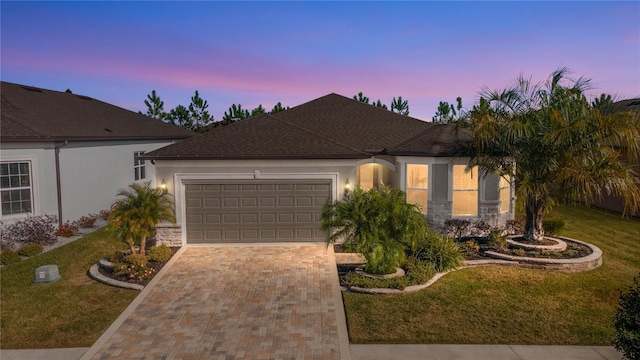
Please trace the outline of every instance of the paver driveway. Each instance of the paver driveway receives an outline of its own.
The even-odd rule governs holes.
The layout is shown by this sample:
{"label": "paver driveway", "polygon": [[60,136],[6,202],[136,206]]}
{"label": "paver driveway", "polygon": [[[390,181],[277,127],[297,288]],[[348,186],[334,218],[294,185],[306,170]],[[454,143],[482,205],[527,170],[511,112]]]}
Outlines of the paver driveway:
{"label": "paver driveway", "polygon": [[85,355],[82,359],[316,359],[349,359],[349,346],[333,251],[324,244],[289,244],[255,245],[235,245],[188,246],[180,251],[163,270]]}

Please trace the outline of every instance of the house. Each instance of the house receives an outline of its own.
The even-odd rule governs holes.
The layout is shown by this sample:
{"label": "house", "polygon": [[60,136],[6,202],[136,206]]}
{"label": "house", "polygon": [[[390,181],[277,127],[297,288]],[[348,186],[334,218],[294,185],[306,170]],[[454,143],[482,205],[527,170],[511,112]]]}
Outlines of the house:
{"label": "house", "polygon": [[151,163],[140,157],[145,153],[190,137],[194,134],[183,129],[86,96],[49,90],[5,82],[0,82],[1,103],[0,138],[1,220],[6,223],[32,215],[52,214],[58,216],[60,222],[77,220],[81,216],[109,208],[119,190],[136,181],[156,181],[155,170]]}
{"label": "house", "polygon": [[482,176],[476,168],[466,171],[469,158],[454,157],[457,144],[471,139],[471,133],[450,125],[437,125],[402,115],[335,94],[330,94],[285,111],[259,115],[148,153],[143,157],[156,162],[156,181],[166,182],[169,191],[175,198],[177,221],[175,225],[160,226],[157,237],[160,242],[178,245],[194,243],[288,241],[326,241],[327,234],[319,229],[322,209],[327,201],[342,199],[348,188],[359,185],[367,189],[382,183],[396,186],[405,191],[408,201],[419,205],[426,219],[432,226],[442,227],[445,220],[450,218],[481,219],[493,225],[501,225],[513,216],[513,190],[507,181],[494,175]]}

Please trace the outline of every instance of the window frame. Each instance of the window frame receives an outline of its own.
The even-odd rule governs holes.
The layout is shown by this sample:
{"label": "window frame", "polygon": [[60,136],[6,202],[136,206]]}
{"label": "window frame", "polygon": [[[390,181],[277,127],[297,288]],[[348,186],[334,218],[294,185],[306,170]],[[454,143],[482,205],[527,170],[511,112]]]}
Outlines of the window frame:
{"label": "window frame", "polygon": [[[479,209],[480,205],[480,190],[479,167],[475,165],[468,173],[471,174],[472,179],[475,178],[475,189],[468,188],[456,189],[455,179],[456,171],[456,167],[463,167],[466,169],[467,165],[459,164],[452,164],[451,171],[451,216],[457,218],[478,218],[480,211]],[[456,214],[455,193],[470,193],[473,192],[476,194],[475,213],[471,214]],[[463,173],[467,174],[464,170]]]}
{"label": "window frame", "polygon": [[[500,175],[498,185],[498,196],[501,201],[499,212],[501,214],[507,213],[511,212],[511,181],[503,176]],[[507,189],[508,193],[508,199],[505,201],[502,196],[502,191]],[[506,202],[506,209],[503,208]]]}
{"label": "window frame", "polygon": [[[5,218],[10,218],[27,216],[35,214],[35,197],[34,186],[35,188],[34,179],[35,179],[33,161],[29,159],[6,159],[0,161],[0,165],[7,165],[7,175],[0,175],[0,178],[5,177],[9,178],[9,187],[3,188],[0,186],[0,211],[0,217]],[[14,191],[23,191],[28,189],[29,197],[28,201],[29,203],[29,210],[27,211],[13,212],[13,210],[9,213],[4,213],[2,197],[2,193]],[[28,173],[28,185],[26,186],[22,185],[13,187],[11,184],[11,177],[14,176],[20,177],[25,176],[20,170],[20,164],[26,164]],[[18,174],[10,174],[10,164],[18,164]],[[22,208],[22,203],[27,200],[22,200],[22,194],[18,202],[21,203],[20,207]],[[7,203],[11,204],[15,202],[10,201]]]}
{"label": "window frame", "polygon": [[[425,205],[421,212],[424,216],[428,214],[429,188],[430,176],[430,164],[420,163],[405,163],[405,190],[406,200],[409,201],[409,191],[412,190],[421,191],[425,191],[426,195],[424,201]],[[425,187],[408,186],[410,181],[409,174],[409,166],[422,166],[426,167],[427,174],[425,183]],[[416,203],[421,209],[423,207]]]}
{"label": "window frame", "polygon": [[135,151],[134,154],[134,181],[139,181],[146,180],[146,160],[142,159],[139,158],[146,153],[144,152],[146,151]]}

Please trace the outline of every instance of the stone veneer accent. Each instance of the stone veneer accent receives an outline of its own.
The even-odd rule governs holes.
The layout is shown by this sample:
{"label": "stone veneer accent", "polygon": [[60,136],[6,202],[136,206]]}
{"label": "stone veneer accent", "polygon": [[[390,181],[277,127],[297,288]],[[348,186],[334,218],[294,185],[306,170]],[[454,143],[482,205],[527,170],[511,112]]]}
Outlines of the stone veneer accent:
{"label": "stone veneer accent", "polygon": [[426,219],[430,227],[431,227],[435,230],[440,231],[444,229],[444,225],[445,221],[451,218],[453,209],[452,206],[452,201],[428,201],[427,205],[428,209]]}
{"label": "stone veneer accent", "polygon": [[163,244],[169,246],[182,246],[182,230],[180,225],[172,224],[162,223],[156,225],[155,245],[161,245]]}

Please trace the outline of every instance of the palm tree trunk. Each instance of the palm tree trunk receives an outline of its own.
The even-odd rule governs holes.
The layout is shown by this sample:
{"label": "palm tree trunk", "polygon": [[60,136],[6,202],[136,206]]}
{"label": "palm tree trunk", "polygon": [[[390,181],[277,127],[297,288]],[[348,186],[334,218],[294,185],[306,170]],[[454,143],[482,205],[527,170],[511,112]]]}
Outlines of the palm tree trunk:
{"label": "palm tree trunk", "polygon": [[533,241],[541,240],[544,235],[543,222],[543,218],[545,213],[546,205],[542,200],[538,199],[529,199],[525,204],[526,219],[524,237],[526,240]]}
{"label": "palm tree trunk", "polygon": [[140,240],[140,251],[138,252],[142,255],[145,255],[146,251],[146,236],[142,236]]}

